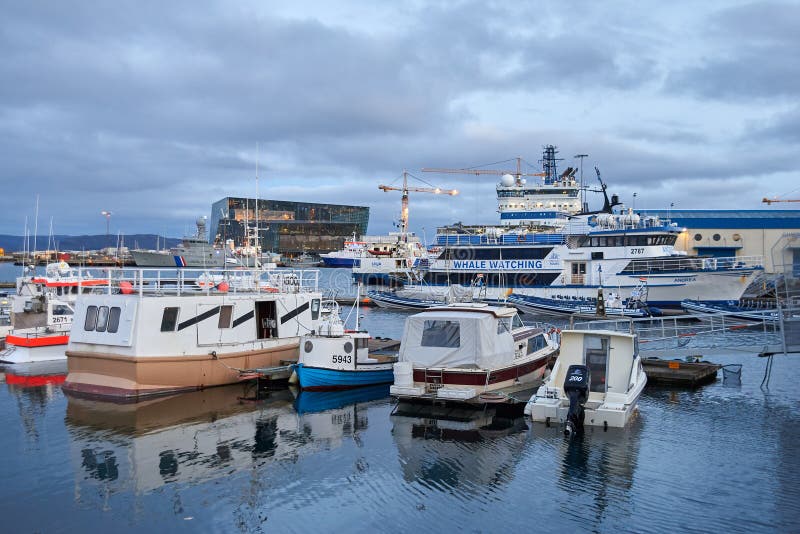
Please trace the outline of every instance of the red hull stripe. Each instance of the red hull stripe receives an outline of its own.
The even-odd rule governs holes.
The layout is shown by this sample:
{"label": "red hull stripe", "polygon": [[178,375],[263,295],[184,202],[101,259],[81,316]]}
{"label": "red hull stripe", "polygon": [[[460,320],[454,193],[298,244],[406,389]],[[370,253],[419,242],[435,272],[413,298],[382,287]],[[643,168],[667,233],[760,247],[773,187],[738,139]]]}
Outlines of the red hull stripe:
{"label": "red hull stripe", "polygon": [[31,376],[15,375],[6,373],[6,383],[14,385],[19,385],[27,387],[43,386],[49,384],[62,384],[66,379],[67,374],[59,375],[37,376]]}
{"label": "red hull stripe", "polygon": [[89,280],[66,282],[49,282],[45,279],[32,279],[32,283],[43,284],[47,287],[87,287],[103,285],[108,285],[109,281],[97,279],[95,280]]}
{"label": "red hull stripe", "polygon": [[25,347],[36,347],[60,345],[67,345],[69,341],[69,335],[38,337],[25,337],[10,335],[6,336],[6,344]]}
{"label": "red hull stripe", "polygon": [[[486,372],[444,371],[440,380],[437,370],[435,376],[429,376],[428,382],[455,385],[459,385],[480,386],[486,384]],[[548,359],[546,356],[519,366],[511,367],[491,372],[489,379],[488,384],[492,384],[509,380],[525,376],[536,371],[545,365]],[[414,369],[413,374],[413,380],[416,382],[426,382],[426,375],[424,369]]]}

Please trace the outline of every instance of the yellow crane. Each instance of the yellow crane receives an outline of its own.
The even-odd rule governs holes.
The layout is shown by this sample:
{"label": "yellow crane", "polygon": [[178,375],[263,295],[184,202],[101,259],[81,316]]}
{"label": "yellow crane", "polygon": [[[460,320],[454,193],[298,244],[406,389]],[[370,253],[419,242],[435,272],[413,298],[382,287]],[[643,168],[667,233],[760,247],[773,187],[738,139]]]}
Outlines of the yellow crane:
{"label": "yellow crane", "polygon": [[400,223],[402,236],[406,237],[408,224],[408,196],[409,192],[421,192],[437,194],[445,194],[453,196],[458,194],[458,191],[454,189],[443,189],[436,187],[408,187],[408,171],[403,171],[403,183],[402,188],[394,186],[381,184],[377,187],[385,192],[392,191],[402,191],[401,212],[401,218]]}

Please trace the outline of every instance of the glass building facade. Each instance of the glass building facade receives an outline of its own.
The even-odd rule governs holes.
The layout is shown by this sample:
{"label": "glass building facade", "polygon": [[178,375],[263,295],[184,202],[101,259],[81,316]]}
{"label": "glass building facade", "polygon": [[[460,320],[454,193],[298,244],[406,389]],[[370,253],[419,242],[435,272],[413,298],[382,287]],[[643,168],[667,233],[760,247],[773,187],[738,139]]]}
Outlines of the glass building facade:
{"label": "glass building facade", "polygon": [[219,240],[223,242],[232,239],[237,246],[244,244],[248,227],[254,230],[256,226],[256,214],[258,214],[258,232],[262,250],[294,255],[304,252],[321,253],[341,249],[345,240],[350,239],[354,233],[358,236],[366,234],[369,217],[369,207],[260,199],[226,197],[212,204],[209,241]]}

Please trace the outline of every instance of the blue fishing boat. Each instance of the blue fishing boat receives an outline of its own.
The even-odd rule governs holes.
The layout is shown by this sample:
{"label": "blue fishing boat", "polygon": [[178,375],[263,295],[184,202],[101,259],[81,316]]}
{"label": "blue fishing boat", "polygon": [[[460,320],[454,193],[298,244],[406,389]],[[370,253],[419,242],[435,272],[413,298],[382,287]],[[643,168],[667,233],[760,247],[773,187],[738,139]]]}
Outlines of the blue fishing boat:
{"label": "blue fishing boat", "polygon": [[[513,293],[508,297],[507,302],[524,312],[533,314],[556,315],[577,315],[586,317],[598,315],[597,298],[579,298],[566,296],[553,298],[537,297]],[[643,302],[632,298],[623,300],[611,292],[604,300],[601,315],[616,317],[648,317],[661,315],[661,310],[648,306]]]}
{"label": "blue fishing boat", "polygon": [[370,355],[369,350],[370,334],[364,331],[354,330],[346,330],[340,317],[338,304],[334,300],[323,304],[331,311],[320,322],[319,333],[302,336],[300,342],[300,355],[297,363],[294,367],[294,372],[302,390],[331,390],[352,388],[370,385],[391,383],[393,379],[393,364],[398,360],[395,354],[382,352]]}

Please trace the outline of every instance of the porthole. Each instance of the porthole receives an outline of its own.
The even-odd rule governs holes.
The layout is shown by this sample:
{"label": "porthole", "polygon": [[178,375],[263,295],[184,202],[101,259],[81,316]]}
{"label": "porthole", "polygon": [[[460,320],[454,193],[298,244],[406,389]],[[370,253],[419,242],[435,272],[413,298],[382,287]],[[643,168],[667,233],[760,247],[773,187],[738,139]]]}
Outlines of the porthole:
{"label": "porthole", "polygon": [[719,241],[721,238],[720,234],[714,234],[712,237],[713,240],[715,241]]}
{"label": "porthole", "polygon": [[344,351],[347,353],[351,353],[353,349],[353,344],[349,341],[348,341],[344,343]]}
{"label": "porthole", "polygon": [[702,235],[698,233],[694,235],[694,240],[697,241],[701,241],[702,239]]}
{"label": "porthole", "polygon": [[310,353],[313,349],[313,343],[309,340],[307,340],[304,345],[304,350],[306,353]]}

